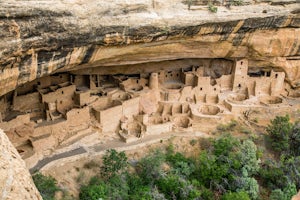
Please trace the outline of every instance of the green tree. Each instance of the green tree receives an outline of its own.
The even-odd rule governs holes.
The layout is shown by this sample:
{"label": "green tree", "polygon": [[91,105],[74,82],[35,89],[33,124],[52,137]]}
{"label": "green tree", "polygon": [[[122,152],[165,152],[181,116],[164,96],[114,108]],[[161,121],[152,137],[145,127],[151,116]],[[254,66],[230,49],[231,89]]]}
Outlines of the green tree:
{"label": "green tree", "polygon": [[290,124],[290,119],[288,115],[284,116],[276,116],[275,119],[271,120],[271,124],[269,125],[268,125],[267,129],[266,129],[270,137],[271,141],[271,145],[275,151],[279,151],[277,152],[283,151],[287,151],[289,147],[289,138],[293,127],[291,123]]}
{"label": "green tree", "polygon": [[85,185],[80,188],[79,199],[82,200],[93,200],[106,199],[108,196],[108,188],[106,184],[102,181],[98,180],[95,179],[97,178],[92,178],[89,184],[87,185]]}
{"label": "green tree", "polygon": [[257,173],[260,167],[259,164],[260,162],[258,158],[257,157],[257,148],[255,144],[250,140],[245,140],[242,144],[240,150],[240,159],[242,166],[242,168],[246,170],[249,177]]}
{"label": "green tree", "polygon": [[54,200],[55,192],[56,192],[60,190],[55,179],[54,178],[50,176],[46,176],[40,173],[37,173],[32,176],[33,180],[37,188],[44,200]]}
{"label": "green tree", "polygon": [[190,176],[194,171],[195,167],[191,159],[187,158],[182,154],[178,152],[174,153],[176,154],[168,152],[166,155],[166,161],[172,166],[172,170],[171,171],[175,174],[180,175],[186,177]]}
{"label": "green tree", "polygon": [[108,180],[106,182],[108,189],[109,198],[112,199],[128,199],[128,194],[130,189],[127,182],[126,175],[124,174],[121,174],[113,176]]}
{"label": "green tree", "polygon": [[165,161],[165,155],[159,150],[155,150],[145,157],[140,160],[136,168],[137,173],[141,178],[142,179],[144,184],[152,184],[157,180],[163,175],[162,165]]}
{"label": "green tree", "polygon": [[108,179],[116,175],[120,174],[124,172],[128,166],[127,157],[124,151],[120,152],[118,152],[114,149],[108,149],[102,159],[103,160],[103,164],[101,167],[101,175],[104,179]]}
{"label": "green tree", "polygon": [[[281,167],[283,170],[287,180],[287,184],[283,186],[286,186],[291,183],[295,184],[297,188],[300,188],[300,156],[294,157],[286,157],[282,156],[281,161]],[[282,188],[284,187],[279,187]]]}
{"label": "green tree", "polygon": [[288,183],[288,178],[285,173],[283,168],[281,165],[281,163],[277,163],[276,161],[268,160],[269,161],[265,162],[259,171],[259,174],[263,181],[263,184],[268,188],[272,189],[281,188],[285,187]]}
{"label": "green tree", "polygon": [[259,191],[259,187],[258,183],[254,178],[250,177],[239,177],[239,181],[240,185],[238,187],[237,191],[243,191],[247,193],[251,199],[257,199],[258,197]]}
{"label": "green tree", "polygon": [[213,146],[213,151],[214,155],[218,156],[222,155],[224,156],[228,156],[234,149],[238,149],[240,145],[240,143],[238,139],[234,138],[229,134],[226,134],[222,136],[214,141]]}
{"label": "green tree", "polygon": [[289,139],[289,153],[294,156],[300,156],[300,124],[295,124],[292,131],[291,131]]}
{"label": "green tree", "polygon": [[288,186],[283,189],[283,191],[280,189],[273,190],[270,196],[270,200],[288,200],[292,199],[292,198],[296,193],[297,195],[297,190],[295,185],[293,184],[289,184]]}
{"label": "green tree", "polygon": [[222,200],[250,200],[250,198],[246,192],[245,191],[241,191],[239,192],[229,192],[223,195],[221,199]]}
{"label": "green tree", "polygon": [[157,183],[158,189],[164,194],[167,199],[178,199],[191,200],[200,197],[200,191],[199,191],[195,188],[193,186],[190,182],[184,179],[177,175],[171,174],[158,180]]}

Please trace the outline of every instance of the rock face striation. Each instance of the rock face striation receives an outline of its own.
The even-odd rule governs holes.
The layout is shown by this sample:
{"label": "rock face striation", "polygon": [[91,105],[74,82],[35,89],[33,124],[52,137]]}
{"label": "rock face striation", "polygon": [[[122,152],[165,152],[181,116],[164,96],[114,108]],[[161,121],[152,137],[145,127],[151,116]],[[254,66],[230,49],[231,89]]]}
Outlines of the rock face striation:
{"label": "rock face striation", "polygon": [[84,155],[92,150],[96,153],[105,139],[110,140],[114,135],[126,142],[132,142],[144,137],[175,131],[186,132],[198,131],[210,124],[225,122],[237,115],[244,116],[250,119],[251,109],[274,116],[278,112],[295,112],[300,105],[300,4],[294,0],[257,1],[245,0],[246,6],[228,6],[228,1],[214,1],[218,7],[218,13],[210,13],[205,0],[186,1],[182,0],[106,0],[0,0],[0,127],[6,134],[0,131],[0,199],[41,199],[20,156],[24,159],[28,168],[38,169],[55,160]]}
{"label": "rock face striation", "polygon": [[248,0],[249,6],[232,6],[228,8],[219,5],[217,13],[210,13],[207,8],[200,3],[189,7],[183,0],[130,0],[121,2],[117,0],[108,1],[78,0],[55,0],[51,1],[31,0],[1,0],[0,8],[0,97],[19,86],[36,79],[53,73],[74,70],[86,70],[97,67],[108,69],[112,66],[119,66],[171,60],[198,58],[217,58],[234,59],[243,57],[249,59],[249,68],[264,67],[270,67],[279,69],[285,72],[287,80],[293,88],[300,86],[300,16],[300,5],[296,1],[284,0],[274,2],[262,1],[258,4]]}
{"label": "rock face striation", "polygon": [[14,200],[18,199],[29,200],[42,200],[40,195],[33,182],[28,170],[26,168],[25,163],[20,156],[14,147],[10,142],[5,133],[0,129],[0,199],[5,200]]}

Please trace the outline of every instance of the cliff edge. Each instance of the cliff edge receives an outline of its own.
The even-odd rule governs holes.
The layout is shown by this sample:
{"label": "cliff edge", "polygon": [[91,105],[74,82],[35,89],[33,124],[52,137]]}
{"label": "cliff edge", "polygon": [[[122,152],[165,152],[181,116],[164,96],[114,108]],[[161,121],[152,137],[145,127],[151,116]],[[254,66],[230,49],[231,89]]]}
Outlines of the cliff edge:
{"label": "cliff edge", "polygon": [[0,129],[0,199],[5,200],[15,200],[19,199],[26,200],[43,200],[39,193],[34,184],[30,174],[25,165],[25,163],[20,156],[17,151],[11,143],[4,132]]}

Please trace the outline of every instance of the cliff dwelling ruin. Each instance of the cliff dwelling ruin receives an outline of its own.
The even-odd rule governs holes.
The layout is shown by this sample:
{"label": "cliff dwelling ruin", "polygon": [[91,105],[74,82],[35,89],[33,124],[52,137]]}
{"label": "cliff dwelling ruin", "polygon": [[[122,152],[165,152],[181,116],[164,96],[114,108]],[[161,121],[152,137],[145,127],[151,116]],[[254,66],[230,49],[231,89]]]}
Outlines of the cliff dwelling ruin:
{"label": "cliff dwelling ruin", "polygon": [[[0,101],[1,121],[0,126],[5,132],[25,161],[28,167],[33,168],[42,158],[58,153],[78,149],[78,141],[85,139],[91,144],[115,138],[127,143],[134,142],[147,135],[157,135],[170,132],[187,132],[209,130],[210,126],[214,127],[216,124],[228,121],[236,116],[244,115],[251,110],[261,111],[263,113],[297,109],[300,104],[300,95],[299,91],[291,89],[285,81],[285,73],[271,68],[262,68],[248,67],[248,59],[193,59],[188,62],[182,61],[165,62],[148,64],[147,68],[143,68],[139,65],[134,66],[135,73],[127,72],[126,66],[118,68],[125,73],[114,73],[114,68],[110,67],[110,73],[100,68],[93,68],[89,70],[77,70],[55,74],[34,80],[1,97]],[[94,140],[95,133],[100,140]]]}
{"label": "cliff dwelling ruin", "polygon": [[[77,172],[77,162],[92,160],[102,156],[107,149],[114,148],[119,151],[140,151],[134,159],[138,159],[150,145],[159,145],[173,137],[178,137],[177,145],[187,149],[188,140],[215,137],[214,132],[219,124],[224,126],[234,120],[240,125],[249,128],[249,137],[263,135],[267,124],[276,116],[289,114],[292,122],[300,119],[300,5],[298,0],[210,0],[129,0],[125,1],[63,0],[42,1],[30,0],[0,0],[0,140],[1,164],[0,183],[7,183],[3,191],[0,184],[0,198],[12,194],[11,199],[22,199],[14,186],[6,181],[6,177],[26,171],[13,180],[20,185],[30,185],[22,189],[28,190],[28,199],[32,199],[29,193],[33,190],[33,197],[38,191],[33,187],[28,169],[32,175],[35,171],[45,172],[66,167]],[[67,184],[73,183],[75,179],[65,169],[64,176]],[[71,188],[76,197],[79,188]],[[24,183],[23,177],[31,180]],[[42,199],[38,194],[35,199]],[[60,172],[55,175],[60,178]]]}

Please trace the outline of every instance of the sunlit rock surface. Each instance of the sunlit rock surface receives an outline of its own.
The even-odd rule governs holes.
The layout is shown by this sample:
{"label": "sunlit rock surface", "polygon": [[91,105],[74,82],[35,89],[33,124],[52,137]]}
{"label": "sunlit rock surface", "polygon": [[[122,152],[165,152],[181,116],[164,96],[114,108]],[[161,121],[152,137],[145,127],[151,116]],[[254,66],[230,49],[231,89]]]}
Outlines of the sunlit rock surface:
{"label": "sunlit rock surface", "polygon": [[294,1],[278,1],[271,3],[250,4],[253,1],[246,1],[251,5],[243,6],[232,6],[228,8],[220,5],[217,13],[210,13],[206,6],[201,5],[201,0],[198,5],[192,5],[190,10],[181,0],[131,0],[121,2],[117,0],[108,1],[78,0],[55,0],[51,1],[39,0],[1,0],[0,5],[0,96],[31,80],[59,71],[65,71],[98,67],[107,67],[111,66],[188,58],[231,58],[245,57],[249,59],[250,67],[271,67],[280,68],[286,72],[288,80],[293,87],[299,86],[300,72],[299,68],[300,44],[300,32],[299,5]]}

